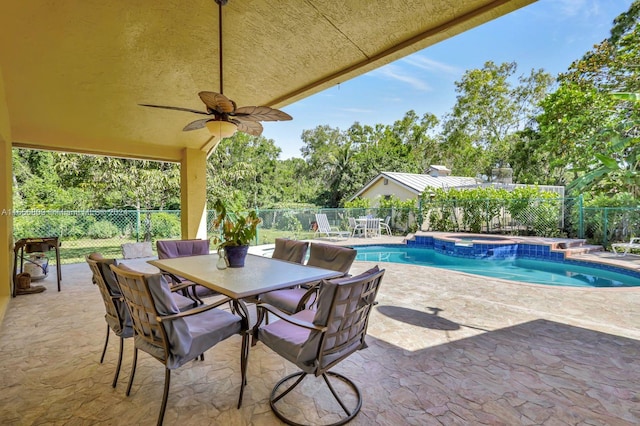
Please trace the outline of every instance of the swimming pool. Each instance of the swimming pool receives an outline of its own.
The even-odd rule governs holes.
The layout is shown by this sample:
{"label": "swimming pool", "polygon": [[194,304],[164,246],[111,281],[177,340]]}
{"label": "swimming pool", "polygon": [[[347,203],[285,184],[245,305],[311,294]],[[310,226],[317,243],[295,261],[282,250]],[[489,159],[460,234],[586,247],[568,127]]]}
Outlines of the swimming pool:
{"label": "swimming pool", "polygon": [[514,256],[498,258],[468,258],[449,256],[428,248],[417,248],[404,245],[372,245],[368,246],[352,246],[358,252],[356,261],[388,262],[427,266],[509,280],[537,284],[578,287],[631,287],[640,286],[640,278],[628,274],[570,263],[521,258]]}

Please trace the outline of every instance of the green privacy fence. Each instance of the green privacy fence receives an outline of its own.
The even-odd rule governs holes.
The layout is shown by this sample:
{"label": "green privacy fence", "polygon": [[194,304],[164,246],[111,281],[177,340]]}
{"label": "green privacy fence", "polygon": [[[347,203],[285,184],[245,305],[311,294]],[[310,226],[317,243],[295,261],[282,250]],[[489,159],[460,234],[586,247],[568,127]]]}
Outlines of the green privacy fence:
{"label": "green privacy fence", "polygon": [[[492,233],[554,237],[587,238],[590,243],[609,247],[613,242],[627,241],[632,236],[640,235],[640,208],[583,208],[581,198],[559,198],[555,199],[530,199],[520,202],[516,200],[468,200],[464,202],[425,203],[414,209],[376,208],[330,209],[261,209],[255,210],[262,221],[255,244],[273,243],[277,237],[308,239],[314,236],[315,214],[326,214],[330,224],[344,231],[349,230],[349,217],[372,216],[382,218],[390,217],[390,227],[395,235],[405,235],[419,230],[438,231]],[[88,253],[97,250],[106,256],[120,257],[122,243],[149,241],[155,242],[159,239],[177,239],[181,238],[180,211],[134,210],[93,210],[73,211],[27,210],[14,212],[14,239],[56,236],[62,241],[61,256],[63,263],[81,262]],[[209,211],[207,223],[211,224],[214,212]],[[212,236],[214,231],[208,228],[208,235]]]}

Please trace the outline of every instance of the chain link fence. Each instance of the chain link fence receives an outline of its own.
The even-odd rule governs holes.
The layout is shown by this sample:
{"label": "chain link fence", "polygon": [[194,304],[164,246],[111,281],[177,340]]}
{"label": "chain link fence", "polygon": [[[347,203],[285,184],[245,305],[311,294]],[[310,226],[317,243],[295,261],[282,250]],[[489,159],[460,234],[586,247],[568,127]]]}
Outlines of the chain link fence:
{"label": "chain link fence", "polygon": [[612,243],[623,242],[629,242],[631,238],[640,236],[640,208],[610,207],[591,207],[583,209],[584,234],[587,239],[603,246],[609,248]]}
{"label": "chain link fence", "polygon": [[422,229],[432,231],[441,231],[483,233],[495,233],[517,235],[533,235],[545,237],[557,237],[566,235],[565,220],[565,199],[557,198],[545,199],[467,199],[427,202],[422,205],[423,224]]}
{"label": "chain link fence", "polygon": [[[589,243],[610,247],[611,243],[628,241],[631,237],[640,235],[640,208],[583,208],[581,198],[553,198],[521,202],[490,199],[442,203],[426,203],[415,209],[374,208],[334,209],[260,209],[256,211],[262,221],[254,244],[269,244],[279,237],[298,239],[312,239],[315,232],[315,213],[326,214],[331,225],[345,231],[349,230],[349,217],[369,216],[390,219],[389,224],[394,235],[405,235],[418,230],[485,233],[555,237],[586,238]],[[181,235],[180,211],[132,210],[94,210],[72,211],[28,210],[14,212],[14,239],[58,236],[61,243],[61,263],[82,263],[86,254],[96,251],[108,257],[122,257],[121,244],[151,240],[153,248],[157,239],[179,239]],[[209,210],[207,221],[209,227],[215,213]],[[207,234],[212,237],[215,230],[207,229]]]}
{"label": "chain link fence", "polygon": [[308,239],[313,237],[316,229],[316,214],[326,214],[330,225],[344,231],[350,230],[348,217],[355,218],[369,216],[384,219],[389,216],[389,225],[393,233],[399,235],[405,235],[419,229],[418,212],[410,209],[380,208],[327,209],[321,208],[317,209],[264,209],[256,211],[262,221],[258,235],[258,244],[274,243],[275,238],[282,237],[297,239]]}

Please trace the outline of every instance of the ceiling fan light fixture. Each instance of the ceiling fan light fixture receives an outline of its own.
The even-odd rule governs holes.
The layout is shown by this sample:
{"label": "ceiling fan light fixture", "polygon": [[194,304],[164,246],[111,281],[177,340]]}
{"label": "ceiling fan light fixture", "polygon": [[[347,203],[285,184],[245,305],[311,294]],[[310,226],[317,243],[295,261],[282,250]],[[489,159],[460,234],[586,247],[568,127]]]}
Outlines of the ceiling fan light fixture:
{"label": "ceiling fan light fixture", "polygon": [[237,125],[229,121],[225,121],[211,120],[206,123],[206,126],[212,135],[220,140],[227,137],[233,136],[237,130]]}

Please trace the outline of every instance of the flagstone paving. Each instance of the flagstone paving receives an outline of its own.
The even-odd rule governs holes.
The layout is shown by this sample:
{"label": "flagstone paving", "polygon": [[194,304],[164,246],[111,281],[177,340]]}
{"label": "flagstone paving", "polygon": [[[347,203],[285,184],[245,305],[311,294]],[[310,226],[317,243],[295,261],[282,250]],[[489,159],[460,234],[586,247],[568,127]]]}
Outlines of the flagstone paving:
{"label": "flagstone paving", "polygon": [[[367,349],[354,354],[334,369],[354,380],[363,394],[363,408],[351,425],[638,425],[640,420],[640,289],[581,289],[522,284],[424,267],[379,263],[386,271],[376,307],[370,318]],[[91,283],[89,267],[84,264],[63,265],[62,292],[55,291],[55,272],[41,282],[48,291],[13,298],[0,329],[0,423],[4,425],[90,425],[155,424],[162,394],[163,365],[141,352],[131,396],[124,395],[131,362],[132,340],[125,341],[123,369],[116,389],[110,387],[117,358],[117,338],[112,335],[104,364],[99,363],[106,328],[104,308],[97,288]],[[260,344],[251,348],[246,392],[241,410],[236,408],[240,382],[239,365],[240,336],[223,341],[205,354],[205,361],[195,361],[173,372],[165,424],[281,425],[270,409],[267,397],[276,381],[296,368]],[[300,395],[300,421],[317,422],[329,418],[326,394],[317,405]],[[372,263],[355,262],[351,273],[367,270]],[[304,389],[311,393],[314,382]]]}

